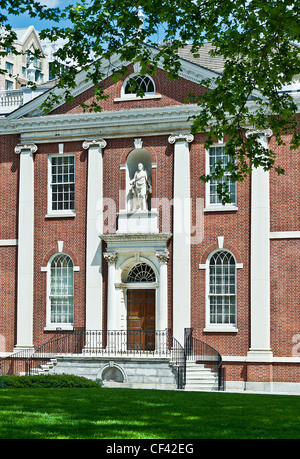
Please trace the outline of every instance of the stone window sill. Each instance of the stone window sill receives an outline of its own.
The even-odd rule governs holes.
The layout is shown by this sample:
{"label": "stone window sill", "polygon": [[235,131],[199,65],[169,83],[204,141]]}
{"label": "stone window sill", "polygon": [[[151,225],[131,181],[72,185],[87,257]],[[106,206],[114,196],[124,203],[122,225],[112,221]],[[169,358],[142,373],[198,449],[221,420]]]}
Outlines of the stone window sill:
{"label": "stone window sill", "polygon": [[56,212],[57,213],[52,212],[54,213],[49,213],[45,215],[45,218],[72,218],[76,217],[76,213],[74,212],[60,212],[62,213]]}
{"label": "stone window sill", "polygon": [[146,95],[143,97],[138,97],[134,95],[132,96],[116,98],[115,97],[114,102],[121,102],[139,100],[143,100],[156,99],[160,99],[162,96],[158,94],[159,95],[154,94],[152,95]]}
{"label": "stone window sill", "polygon": [[224,206],[211,206],[204,208],[204,212],[235,212],[239,209],[238,208],[237,206],[230,205],[226,205]]}
{"label": "stone window sill", "polygon": [[239,329],[232,325],[233,326],[227,325],[218,325],[220,326],[213,325],[209,325],[202,331],[206,332],[229,333],[237,333]]}
{"label": "stone window sill", "polygon": [[50,325],[46,325],[48,326],[44,327],[44,331],[60,332],[61,331],[72,331],[74,330],[74,326],[71,324],[52,324]]}

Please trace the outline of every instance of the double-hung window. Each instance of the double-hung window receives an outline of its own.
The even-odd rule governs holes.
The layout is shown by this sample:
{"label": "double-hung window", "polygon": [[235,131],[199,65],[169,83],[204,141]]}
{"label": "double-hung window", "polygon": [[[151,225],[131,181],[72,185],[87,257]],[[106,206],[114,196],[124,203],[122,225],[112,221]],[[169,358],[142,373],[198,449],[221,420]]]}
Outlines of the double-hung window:
{"label": "double-hung window", "polygon": [[75,210],[75,159],[74,155],[61,155],[57,156],[49,156],[50,165],[49,170],[49,181],[50,185],[49,194],[49,206],[48,213],[61,214],[74,214]]}
{"label": "double-hung window", "polygon": [[[231,176],[230,172],[225,172],[224,176],[218,180],[211,180],[207,182],[206,197],[207,202],[205,206],[211,208],[215,207],[219,209],[223,207],[224,209],[226,206],[235,207],[236,205],[236,183],[231,180]],[[225,151],[225,145],[214,145],[210,147],[208,153],[207,170],[207,174],[212,174],[216,169],[217,165],[221,165],[223,169],[230,162],[234,161]],[[231,203],[222,207],[222,200],[218,192],[218,186],[223,184],[227,185]]]}

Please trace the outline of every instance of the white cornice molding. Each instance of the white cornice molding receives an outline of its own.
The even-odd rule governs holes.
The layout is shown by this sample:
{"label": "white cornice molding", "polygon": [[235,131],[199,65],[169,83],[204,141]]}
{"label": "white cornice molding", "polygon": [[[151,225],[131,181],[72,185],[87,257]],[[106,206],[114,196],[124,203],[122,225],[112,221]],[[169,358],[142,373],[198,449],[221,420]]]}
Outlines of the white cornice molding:
{"label": "white cornice molding", "polygon": [[99,235],[100,239],[106,242],[108,250],[113,251],[120,252],[126,252],[129,250],[137,250],[141,252],[147,251],[151,251],[164,250],[166,247],[168,242],[173,235],[170,233],[138,233],[120,234],[116,233],[114,234],[105,234]]}
{"label": "white cornice molding", "polygon": [[[24,143],[36,142],[41,143],[75,140],[82,141],[83,138],[89,141],[97,139],[98,135],[108,138],[112,138],[120,136],[165,135],[169,136],[170,132],[185,133],[190,130],[193,117],[198,115],[202,108],[196,104],[183,104],[179,105],[124,110],[110,111],[98,113],[90,113],[51,115],[16,119],[0,118],[0,135],[17,134],[21,134],[21,141]],[[248,105],[250,113],[254,113],[256,106],[255,101],[249,101]],[[245,129],[252,128],[251,134],[253,134],[253,126],[245,126]]]}
{"label": "white cornice molding", "polygon": [[[108,111],[99,113],[89,113],[67,114],[28,117],[12,119],[8,117],[0,119],[0,134],[7,134],[33,132],[38,135],[41,131],[45,132],[55,131],[55,135],[59,137],[59,130],[64,131],[69,128],[79,130],[82,132],[94,127],[119,126],[123,123],[124,126],[133,125],[137,123],[152,124],[152,125],[159,124],[164,120],[169,122],[178,121],[187,123],[181,128],[186,130],[192,123],[189,119],[196,115],[201,111],[201,107],[196,104],[184,104],[180,105],[164,106],[143,109],[145,108],[112,111]],[[248,101],[249,113],[254,113],[256,108],[255,101]],[[93,138],[95,138],[95,133],[93,133]]]}
{"label": "white cornice molding", "polygon": [[172,237],[172,233],[137,233],[133,234],[129,233],[130,234],[104,234],[99,236],[100,238],[106,242],[112,242],[135,241],[158,241],[158,240],[166,242],[167,241]]}
{"label": "white cornice molding", "polygon": [[22,142],[27,143],[36,142],[40,143],[53,142],[62,142],[65,140],[80,140],[93,141],[99,134],[106,138],[110,138],[122,135],[150,135],[165,134],[169,135],[171,130],[183,131],[188,132],[192,123],[189,118],[199,113],[199,107],[196,105],[179,105],[175,106],[150,108],[146,110],[142,109],[124,110],[96,113],[87,113],[68,115],[52,115],[45,117],[24,118],[11,122],[4,120],[0,125],[0,135],[8,134],[21,133]]}

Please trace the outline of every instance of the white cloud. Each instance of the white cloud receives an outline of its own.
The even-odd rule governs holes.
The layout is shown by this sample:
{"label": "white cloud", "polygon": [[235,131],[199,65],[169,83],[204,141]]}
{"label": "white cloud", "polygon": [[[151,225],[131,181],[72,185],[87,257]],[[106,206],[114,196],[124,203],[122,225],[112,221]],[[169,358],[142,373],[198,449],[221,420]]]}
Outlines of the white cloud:
{"label": "white cloud", "polygon": [[60,2],[59,0],[41,0],[40,3],[45,6],[51,8],[58,7]]}

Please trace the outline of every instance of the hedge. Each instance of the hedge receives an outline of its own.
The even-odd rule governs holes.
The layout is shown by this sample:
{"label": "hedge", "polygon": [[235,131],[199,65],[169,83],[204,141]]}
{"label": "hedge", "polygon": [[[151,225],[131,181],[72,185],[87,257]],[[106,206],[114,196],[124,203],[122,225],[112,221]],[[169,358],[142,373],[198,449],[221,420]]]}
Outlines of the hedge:
{"label": "hedge", "polygon": [[89,379],[82,377],[71,375],[61,374],[63,375],[43,375],[21,376],[10,375],[6,376],[0,376],[0,389],[11,388],[61,388],[65,387],[72,388],[101,388],[101,381],[93,381]]}

